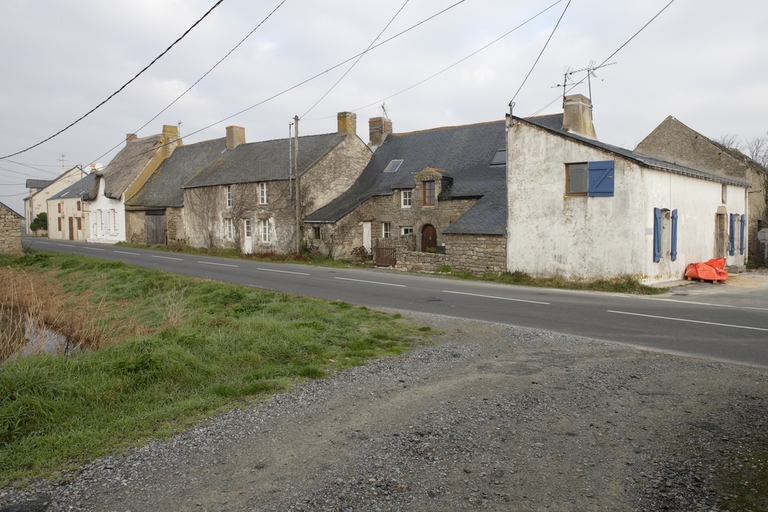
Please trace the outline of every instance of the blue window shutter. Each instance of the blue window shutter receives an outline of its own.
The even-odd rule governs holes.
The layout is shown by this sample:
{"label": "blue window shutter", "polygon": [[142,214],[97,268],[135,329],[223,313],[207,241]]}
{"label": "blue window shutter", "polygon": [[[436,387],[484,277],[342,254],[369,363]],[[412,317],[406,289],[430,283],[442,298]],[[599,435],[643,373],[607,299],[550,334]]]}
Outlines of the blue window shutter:
{"label": "blue window shutter", "polygon": [[746,221],[746,217],[743,213],[740,217],[740,240],[739,251],[743,256],[745,249],[745,241]]}
{"label": "blue window shutter", "polygon": [[589,177],[588,196],[593,197],[610,197],[614,196],[614,170],[615,168],[614,161],[593,161],[588,163]]}
{"label": "blue window shutter", "polygon": [[677,257],[677,243],[678,221],[678,210],[674,209],[671,213],[671,250],[670,255],[672,261],[676,261]]}
{"label": "blue window shutter", "polygon": [[735,255],[735,236],[736,218],[736,214],[730,214],[729,247],[729,255]]}
{"label": "blue window shutter", "polygon": [[654,214],[653,237],[653,262],[659,262],[661,258],[661,209],[657,208],[654,208]]}

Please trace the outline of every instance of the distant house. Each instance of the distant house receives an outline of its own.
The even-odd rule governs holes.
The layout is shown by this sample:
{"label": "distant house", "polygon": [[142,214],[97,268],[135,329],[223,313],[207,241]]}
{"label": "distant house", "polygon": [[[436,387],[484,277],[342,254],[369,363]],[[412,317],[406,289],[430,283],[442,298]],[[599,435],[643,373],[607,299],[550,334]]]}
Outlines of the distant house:
{"label": "distant house", "polygon": [[[357,181],[340,197],[305,218],[310,243],[334,257],[350,257],[359,247],[371,252],[377,246],[397,245],[395,260],[390,263],[404,269],[432,270],[441,264],[477,272],[504,271],[506,246],[505,145],[505,121],[441,128],[401,134],[392,133],[391,120],[373,117],[369,122],[371,145],[375,150],[374,155]],[[428,256],[433,253],[446,256]]]}
{"label": "distant house", "polygon": [[608,279],[628,276],[650,283],[681,279],[688,263],[724,256],[728,265],[742,266],[746,258],[742,233],[747,213],[746,194],[749,183],[742,179],[719,176],[599,142],[594,136],[590,101],[580,94],[564,98],[564,114],[527,119],[507,117],[508,271],[519,271],[542,277],[560,276],[572,280]]}
{"label": "distant house", "polygon": [[94,174],[88,174],[80,180],[51,197],[47,202],[48,220],[48,238],[63,240],[87,240],[90,232],[87,211],[87,204],[83,202],[83,197],[93,184],[95,178]]}
{"label": "distant house", "polygon": [[4,204],[0,202],[0,253],[9,254],[14,254],[22,252],[21,237],[21,228],[25,218]]}
{"label": "distant house", "polygon": [[136,193],[162,162],[171,155],[174,149],[182,143],[176,126],[164,125],[162,134],[141,138],[129,133],[126,138],[126,145],[110,162],[105,169],[95,172],[93,186],[83,195],[83,200],[89,203],[90,232],[87,241],[98,243],[114,243],[126,241],[125,201]]}
{"label": "distant house", "polygon": [[59,176],[51,180],[28,179],[25,184],[29,190],[29,196],[24,199],[25,217],[25,229],[29,233],[29,224],[41,213],[49,213],[47,209],[47,200],[69,186],[78,181],[85,175],[84,171],[80,167],[76,166],[69,169],[64,170]]}
{"label": "distant house", "polygon": [[[768,170],[738,150],[726,147],[700,134],[670,115],[640,143],[634,151],[662,158],[678,164],[694,167],[723,177],[746,181],[752,185],[748,193],[748,222],[745,234],[748,251],[748,260],[758,263],[764,262],[764,252],[756,233],[761,229],[768,227]],[[724,183],[723,194],[742,193],[742,190],[727,191],[728,186]],[[729,250],[740,250],[739,244],[734,241]],[[729,216],[729,222],[733,222]]]}
{"label": "distant house", "polygon": [[300,207],[297,212],[295,182],[292,175],[293,163],[293,139],[281,139],[246,144],[244,129],[236,126],[228,134],[227,151],[184,184],[184,204],[183,215],[189,245],[201,247],[235,247],[246,253],[259,252],[287,253],[294,251],[302,233],[297,233],[297,213],[300,218],[331,202],[354,182],[371,157],[371,150],[356,134],[356,117],[353,113],[343,112],[337,115],[337,131],[333,133],[298,137],[298,166],[300,177]]}
{"label": "distant house", "polygon": [[[227,149],[234,149],[231,133],[239,127],[227,127],[229,137],[221,138],[177,147],[171,156],[162,162],[157,169],[135,195],[126,201],[127,238],[130,243],[153,245],[174,244],[186,243],[187,236],[183,218],[184,194],[182,187],[188,180],[222,156]],[[228,140],[233,147],[227,147]]]}

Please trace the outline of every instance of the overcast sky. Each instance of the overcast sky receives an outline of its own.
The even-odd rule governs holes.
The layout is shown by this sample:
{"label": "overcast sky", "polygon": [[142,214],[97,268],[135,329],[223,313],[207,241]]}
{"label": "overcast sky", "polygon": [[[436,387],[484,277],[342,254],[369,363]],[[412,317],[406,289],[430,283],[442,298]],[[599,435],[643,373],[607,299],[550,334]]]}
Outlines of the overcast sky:
{"label": "overcast sky", "polygon": [[[670,1],[572,0],[564,14],[568,0],[467,0],[366,54],[321,102],[312,108],[353,64],[354,60],[266,102],[270,98],[364,51],[384,29],[379,43],[455,4],[458,0],[285,0],[276,12],[220,65],[148,126],[141,128],[207,72],[279,5],[281,0],[226,0],[159,61],[109,102],[66,132],[30,151],[0,161],[0,201],[22,213],[26,178],[52,179],[60,171],[62,154],[65,167],[97,161],[106,165],[130,132],[145,136],[161,132],[163,124],[179,125],[185,144],[224,136],[226,125],[244,125],[248,142],[286,137],[293,116],[300,116],[300,135],[334,132],[336,112],[351,111],[357,113],[359,137],[368,142],[368,118],[381,115],[383,103],[397,133],[501,119],[559,20],[563,18],[540,59],[516,98],[515,116],[561,112],[563,72],[602,63]],[[591,78],[595,126],[599,140],[631,149],[670,114],[710,138],[733,134],[744,140],[766,135],[768,121],[768,3],[764,0],[676,0],[654,21]],[[0,157],[19,151],[56,133],[104,100],[154,59],[215,4],[215,0],[133,0],[126,2],[95,0],[1,0],[0,5]],[[400,93],[486,46],[551,5],[545,13],[470,58],[427,81]],[[571,92],[589,95],[586,81]],[[573,74],[576,82],[587,76],[582,72]]]}

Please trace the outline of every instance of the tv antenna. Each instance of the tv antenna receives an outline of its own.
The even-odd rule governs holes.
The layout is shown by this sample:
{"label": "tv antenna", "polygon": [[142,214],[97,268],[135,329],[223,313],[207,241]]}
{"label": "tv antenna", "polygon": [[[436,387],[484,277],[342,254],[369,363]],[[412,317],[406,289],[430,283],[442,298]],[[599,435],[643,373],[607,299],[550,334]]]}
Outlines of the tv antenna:
{"label": "tv antenna", "polygon": [[388,116],[385,104],[383,101],[380,107],[382,110],[382,111],[384,118],[389,119]]}
{"label": "tv antenna", "polygon": [[616,64],[616,62],[602,64],[598,66],[595,66],[596,62],[592,59],[588,66],[584,68],[575,70],[572,69],[567,65],[562,74],[564,75],[563,83],[555,85],[554,87],[563,87],[563,98],[564,100],[569,82],[574,80],[573,75],[577,73],[588,72],[586,77],[588,82],[589,97],[590,103],[592,102],[591,91],[591,77],[597,78],[595,71],[602,68]]}

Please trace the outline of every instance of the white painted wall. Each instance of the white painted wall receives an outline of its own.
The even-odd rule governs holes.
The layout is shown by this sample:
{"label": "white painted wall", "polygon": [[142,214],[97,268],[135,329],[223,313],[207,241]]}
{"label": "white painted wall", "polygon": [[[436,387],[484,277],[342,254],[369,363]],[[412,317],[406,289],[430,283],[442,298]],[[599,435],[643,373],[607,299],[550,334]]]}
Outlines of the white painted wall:
{"label": "white painted wall", "polygon": [[[551,133],[527,123],[512,119],[508,131],[507,171],[508,187],[508,234],[507,267],[509,271],[521,271],[536,276],[559,276],[573,280],[590,280],[633,275],[645,284],[681,279],[688,263],[711,259],[715,252],[715,213],[723,206],[728,213],[746,213],[746,196],[744,188],[729,186],[728,204],[721,203],[721,183],[694,178],[642,166],[611,153]],[[615,160],[614,197],[566,196],[565,164],[598,160]],[[668,251],[657,264],[653,261],[653,207],[679,210],[677,261],[671,262]],[[737,253],[727,258],[727,265],[742,265],[746,256]]]}
{"label": "white painted wall", "polygon": [[87,241],[94,243],[117,243],[126,241],[126,219],[124,203],[124,199],[113,199],[109,198],[104,195],[105,180],[101,177],[97,178],[99,184],[98,195],[94,201],[87,203],[89,210],[89,233]]}

